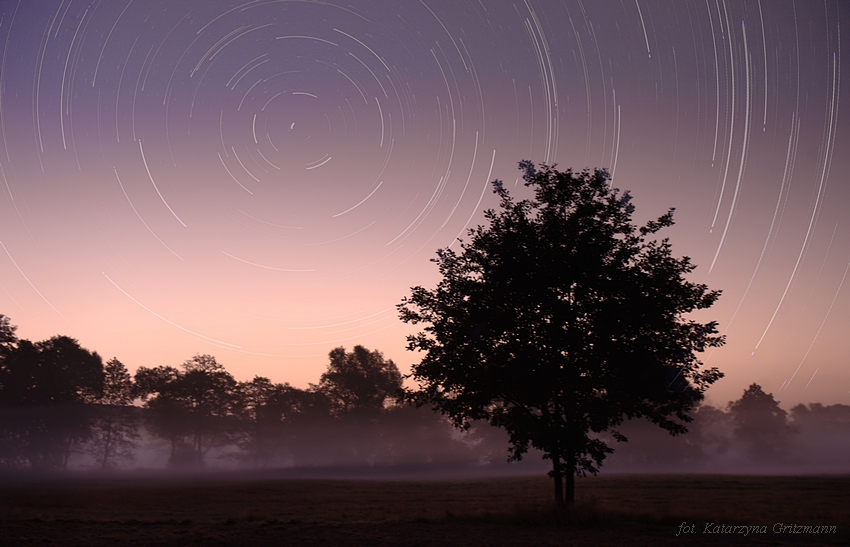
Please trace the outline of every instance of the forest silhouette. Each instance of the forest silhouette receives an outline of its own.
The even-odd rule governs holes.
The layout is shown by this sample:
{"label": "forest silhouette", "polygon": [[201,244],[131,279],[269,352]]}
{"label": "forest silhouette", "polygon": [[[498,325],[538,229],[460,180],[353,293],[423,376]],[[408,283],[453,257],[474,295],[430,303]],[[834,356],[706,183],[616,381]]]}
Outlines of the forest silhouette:
{"label": "forest silhouette", "polygon": [[[143,468],[198,469],[290,469],[386,473],[505,472],[518,464],[507,465],[509,438],[501,431],[479,420],[466,432],[458,432],[447,419],[427,408],[417,408],[399,401],[402,378],[396,366],[379,352],[356,346],[351,353],[340,347],[330,351],[328,368],[316,384],[304,389],[258,377],[240,383],[211,355],[197,355],[177,367],[139,368],[132,377],[117,358],[104,363],[98,354],[82,348],[76,340],[61,335],[37,343],[16,339],[9,317],[1,317],[3,340],[0,364],[0,469],[43,471],[108,470]],[[850,450],[850,405],[799,404],[787,412],[755,383],[724,409],[702,403],[694,412],[689,433],[674,437],[645,420],[629,420],[619,428],[629,441],[619,444],[604,465],[611,471],[654,472],[847,472]],[[521,472],[542,472],[541,453],[533,450]]]}

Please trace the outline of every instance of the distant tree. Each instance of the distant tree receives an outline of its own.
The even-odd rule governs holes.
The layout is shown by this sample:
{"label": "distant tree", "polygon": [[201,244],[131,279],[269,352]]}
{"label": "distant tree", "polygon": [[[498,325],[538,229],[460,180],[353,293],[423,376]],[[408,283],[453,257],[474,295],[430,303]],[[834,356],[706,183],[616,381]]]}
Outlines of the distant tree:
{"label": "distant tree", "polygon": [[796,452],[796,460],[815,464],[830,472],[850,472],[850,406],[842,404],[826,405],[812,403],[808,405],[799,404],[791,409],[792,424],[798,434],[795,439],[792,447]]}
{"label": "distant tree", "polygon": [[18,403],[15,383],[19,380],[5,361],[17,347],[18,340],[15,334],[17,327],[11,324],[9,317],[0,315],[0,465],[11,467],[18,467],[27,464],[23,451],[22,432],[20,426],[21,418],[24,412]]}
{"label": "distant tree", "polygon": [[789,424],[786,411],[782,409],[772,395],[763,391],[760,385],[753,383],[744,392],[741,398],[728,404],[728,408],[733,420],[735,438],[745,444],[750,455],[755,460],[761,462],[780,460],[785,456],[794,428]]}
{"label": "distant tree", "polygon": [[33,400],[43,403],[89,403],[95,401],[101,394],[103,389],[104,371],[102,359],[97,353],[82,348],[77,340],[66,336],[55,336],[47,340],[34,344],[39,356],[37,368],[21,372],[34,383],[30,385],[28,391]]}
{"label": "distant tree", "polygon": [[330,363],[315,389],[325,394],[332,403],[334,411],[338,414],[346,414],[354,412],[362,414],[374,414],[383,410],[387,402],[395,401],[401,394],[402,386],[402,376],[397,366],[390,360],[385,360],[380,351],[371,351],[358,344],[351,353],[346,352],[344,347],[337,347],[329,353]]}
{"label": "distant tree", "polygon": [[152,396],[165,390],[168,385],[176,381],[179,377],[181,373],[177,368],[169,366],[161,366],[150,368],[142,366],[138,368],[134,376],[134,389],[133,394],[134,398],[140,398],[143,402],[147,402]]}
{"label": "distant tree", "polygon": [[235,379],[211,355],[197,355],[184,363],[184,374],[178,390],[189,405],[191,422],[193,430],[193,443],[198,465],[203,465],[206,452],[210,448],[227,444],[233,439],[238,430],[237,419],[241,412],[241,403]]}
{"label": "distant tree", "polygon": [[334,455],[332,463],[336,465],[374,465],[379,461],[383,461],[386,454],[385,431],[382,423],[387,407],[396,402],[402,394],[402,375],[392,360],[385,360],[381,352],[369,350],[359,344],[349,353],[342,347],[335,348],[329,354],[330,362],[318,385],[311,385],[311,391],[324,395],[331,404],[331,411],[335,420],[324,423],[327,439],[319,439],[302,429],[299,433],[301,437],[311,437],[316,446],[329,455]]}
{"label": "distant tree", "polygon": [[132,405],[135,395],[135,388],[130,375],[125,366],[116,357],[106,362],[104,372],[103,393],[98,399],[91,431],[91,436],[87,444],[89,451],[94,457],[98,468],[105,469],[117,466],[121,462],[131,462],[134,458],[134,452],[140,439],[137,408]]}
{"label": "distant tree", "polygon": [[11,349],[17,341],[17,338],[15,334],[17,327],[11,324],[10,319],[6,316],[0,314],[0,359],[3,355],[3,351]]}
{"label": "distant tree", "polygon": [[733,443],[734,428],[731,415],[719,408],[706,404],[701,404],[693,416],[700,430],[700,443],[704,456],[709,459],[727,454]]}
{"label": "distant tree", "polygon": [[820,403],[812,403],[808,405],[799,404],[791,409],[791,416],[795,424],[819,426],[824,427],[835,428],[838,430],[844,430],[850,439],[850,406],[842,404],[837,404],[824,406]]}
{"label": "distant tree", "polygon": [[134,396],[140,399],[144,405],[145,411],[144,417],[146,425],[152,433],[168,441],[170,446],[169,465],[177,466],[192,459],[192,451],[185,439],[186,432],[189,430],[188,415],[181,402],[171,395],[171,390],[182,374],[177,368],[169,366],[160,366],[152,368],[141,366],[137,370],[134,376]]}
{"label": "distant tree", "polygon": [[151,369],[140,367],[136,374],[137,394],[152,413],[152,425],[155,432],[171,441],[172,451],[170,461],[172,465],[186,464],[203,467],[206,453],[215,446],[221,446],[233,440],[238,430],[237,424],[241,411],[241,400],[236,381],[212,355],[197,355],[183,363],[181,371],[168,366]]}
{"label": "distant tree", "polygon": [[612,449],[594,434],[609,430],[618,441],[627,440],[615,428],[627,418],[645,418],[674,435],[687,432],[685,424],[706,388],[723,375],[715,368],[701,371],[696,353],[723,343],[714,322],[699,323],[683,315],[713,305],[720,293],[684,279],[695,267],[687,257],[674,258],[669,240],[650,241],[646,238],[673,224],[672,210],[639,229],[631,223],[630,195],[612,188],[607,171],[562,171],[521,161],[525,183],[534,190],[535,199],[515,202],[498,180],[493,183],[502,210],[484,212],[490,226],[469,230],[470,242],[461,244],[461,252],[440,249],[435,260],[443,277],[435,291],[417,287],[398,305],[402,321],[426,325],[423,332],[408,337],[408,349],[426,352],[422,360],[411,369],[422,389],[408,394],[410,400],[434,406],[463,428],[476,418],[505,429],[510,436],[510,458],[518,461],[530,446],[541,450],[552,463],[556,502],[573,504],[575,474],[594,473]]}
{"label": "distant tree", "polygon": [[9,353],[13,351],[17,342],[15,332],[17,327],[12,325],[8,317],[0,314],[0,465],[9,466],[19,466],[22,460],[16,435],[9,426],[17,421],[14,415],[14,410],[10,409],[10,397],[5,392],[9,380],[8,371],[3,362]]}
{"label": "distant tree", "polygon": [[25,461],[32,467],[65,469],[74,446],[87,439],[90,433],[92,414],[89,406],[102,394],[104,373],[100,356],[81,347],[77,340],[64,336],[57,336],[34,344],[28,340],[18,340],[14,347],[7,349],[5,357],[0,362],[0,405],[4,410],[4,436],[10,445],[15,446],[16,455],[11,458]]}
{"label": "distant tree", "polygon": [[267,378],[257,376],[252,381],[239,383],[239,389],[242,399],[243,422],[242,433],[239,444],[254,467],[261,467],[281,456],[282,451],[286,449],[292,433],[291,426],[296,416],[300,411],[292,396],[293,391],[300,391],[287,384],[273,383]]}
{"label": "distant tree", "polygon": [[284,389],[274,395],[269,402],[268,411],[280,417],[285,431],[286,445],[283,450],[291,457],[296,465],[313,467],[331,465],[337,460],[344,442],[342,438],[346,432],[345,420],[336,414],[334,403],[326,393],[312,386],[308,389],[301,389],[286,385]]}
{"label": "distant tree", "polygon": [[[242,401],[241,406],[243,417],[253,422],[258,422],[266,420],[269,413],[268,408],[269,402],[273,397],[284,385],[272,383],[268,378],[256,376],[251,381],[238,383],[238,387]],[[274,416],[275,421],[280,418]]]}

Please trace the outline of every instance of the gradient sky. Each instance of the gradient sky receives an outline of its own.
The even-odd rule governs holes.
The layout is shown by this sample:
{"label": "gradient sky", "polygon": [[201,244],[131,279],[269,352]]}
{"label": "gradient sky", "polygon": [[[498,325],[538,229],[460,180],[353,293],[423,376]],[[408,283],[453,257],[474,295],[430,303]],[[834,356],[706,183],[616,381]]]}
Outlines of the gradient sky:
{"label": "gradient sky", "polygon": [[482,210],[497,205],[489,181],[498,178],[517,196],[527,196],[516,163],[523,159],[575,168],[606,167],[613,173],[614,186],[632,191],[639,223],[675,207],[677,225],[667,231],[677,255],[689,255],[698,266],[691,278],[724,291],[721,300],[698,318],[718,321],[729,342],[703,359],[727,373],[708,393],[709,401],[723,405],[757,381],[787,408],[799,402],[850,403],[850,125],[847,120],[850,5],[841,1],[461,0],[256,1],[200,0],[0,0],[0,311],[19,326],[18,336],[38,340],[65,333],[106,358],[117,357],[129,367],[178,365],[198,352],[214,354],[240,381],[259,375],[305,387],[326,369],[331,348],[359,344],[382,351],[406,372],[418,357],[404,348],[414,327],[399,322],[395,306],[414,284],[433,288],[440,278],[431,257],[483,220]]}

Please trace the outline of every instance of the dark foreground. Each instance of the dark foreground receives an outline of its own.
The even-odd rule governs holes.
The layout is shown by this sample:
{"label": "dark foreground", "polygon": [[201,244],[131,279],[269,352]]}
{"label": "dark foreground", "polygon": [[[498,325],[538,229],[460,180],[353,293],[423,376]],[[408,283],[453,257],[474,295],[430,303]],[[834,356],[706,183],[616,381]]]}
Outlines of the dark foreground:
{"label": "dark foreground", "polygon": [[[53,480],[16,477],[0,482],[0,545],[185,545],[368,546],[379,545],[416,546],[585,545],[597,547],[628,545],[850,545],[850,476],[793,477],[680,475],[612,475],[578,480],[576,509],[567,515],[551,508],[549,480],[527,477],[426,480],[297,479],[270,475],[200,475],[192,476],[127,474],[110,476],[84,475]],[[836,526],[835,533],[816,533],[812,529],[779,527],[788,526]]]}

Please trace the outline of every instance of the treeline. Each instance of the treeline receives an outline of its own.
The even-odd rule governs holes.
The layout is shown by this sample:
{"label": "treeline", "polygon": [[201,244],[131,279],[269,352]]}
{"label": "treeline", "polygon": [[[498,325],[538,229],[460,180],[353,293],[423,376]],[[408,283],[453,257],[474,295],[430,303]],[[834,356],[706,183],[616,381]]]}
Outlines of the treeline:
{"label": "treeline", "polygon": [[764,392],[759,384],[751,384],[738,400],[729,402],[724,410],[704,403],[695,411],[686,435],[673,437],[646,421],[627,422],[621,429],[630,442],[616,445],[614,454],[606,461],[606,469],[651,472],[665,471],[815,473],[850,472],[850,406],[839,404],[825,406],[819,403],[796,405],[788,412],[780,407],[772,394]]}
{"label": "treeline", "polygon": [[[456,467],[493,469],[506,463],[508,442],[503,431],[482,424],[462,433],[428,407],[416,408],[400,402],[402,377],[396,365],[378,352],[357,345],[350,353],[340,346],[330,352],[328,368],[317,383],[304,390],[261,377],[240,383],[211,355],[197,355],[178,366],[140,367],[133,376],[117,358],[106,361],[67,336],[58,336],[37,343],[17,338],[8,318],[0,315],[0,468],[48,470],[80,469],[244,467],[248,468],[407,467],[418,469]],[[608,471],[807,472],[850,471],[850,405],[798,405],[786,413],[772,396],[754,384],[724,409],[702,404],[695,412],[687,434],[676,437],[646,421],[627,422],[617,429],[629,442],[610,444],[616,449],[603,466]],[[541,465],[539,452],[526,455],[527,464]]]}
{"label": "treeline", "polygon": [[399,403],[403,379],[396,365],[379,353],[357,345],[351,353],[340,347],[330,351],[328,368],[316,384],[304,390],[261,377],[239,383],[212,355],[197,355],[178,366],[140,367],[132,377],[124,365],[115,357],[104,363],[101,357],[65,335],[38,342],[17,338],[8,318],[0,315],[0,467],[51,470],[93,468],[243,466],[257,467],[412,466],[487,462],[494,451],[502,461],[507,439],[489,426],[459,435],[447,421],[426,408],[419,409]]}

